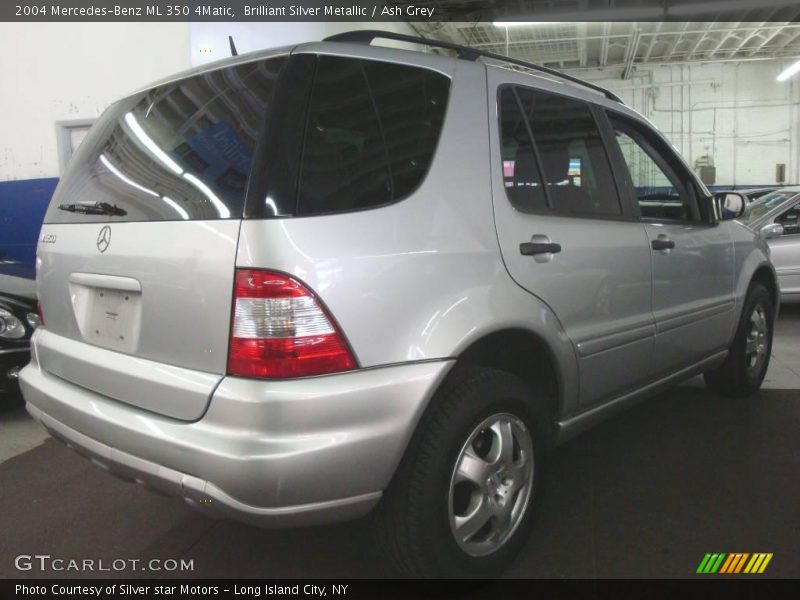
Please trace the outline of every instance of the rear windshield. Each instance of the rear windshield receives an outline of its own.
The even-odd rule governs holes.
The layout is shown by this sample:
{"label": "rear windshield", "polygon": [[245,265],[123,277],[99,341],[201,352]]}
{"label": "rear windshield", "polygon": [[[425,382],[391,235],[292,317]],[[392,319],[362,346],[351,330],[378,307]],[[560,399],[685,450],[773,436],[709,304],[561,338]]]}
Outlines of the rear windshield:
{"label": "rear windshield", "polygon": [[430,167],[443,125],[451,80],[438,72],[413,66],[353,58],[299,54],[290,58],[280,57],[217,70],[166,84],[119,102],[107,110],[78,149],[46,215],[45,223],[235,219],[319,215],[367,209],[402,200],[419,187]]}
{"label": "rear windshield", "polygon": [[112,105],[103,115],[76,152],[45,216],[45,223],[238,219],[242,216],[247,183],[254,152],[278,76],[287,58],[278,57],[212,71],[156,87]]}

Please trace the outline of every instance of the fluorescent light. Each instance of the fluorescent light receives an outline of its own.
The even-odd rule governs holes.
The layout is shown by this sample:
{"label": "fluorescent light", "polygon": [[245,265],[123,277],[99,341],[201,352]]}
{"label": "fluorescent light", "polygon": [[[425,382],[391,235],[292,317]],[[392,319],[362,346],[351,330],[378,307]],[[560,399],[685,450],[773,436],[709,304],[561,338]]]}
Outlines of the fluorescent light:
{"label": "fluorescent light", "polygon": [[160,161],[176,174],[181,175],[184,170],[158,146],[146,133],[130,111],[123,117],[133,133],[150,152]]}
{"label": "fluorescent light", "polygon": [[799,72],[800,72],[800,60],[799,60],[788,67],[777,76],[776,81],[784,81],[788,79]]}
{"label": "fluorescent light", "polygon": [[147,194],[157,197],[159,197],[159,194],[133,181],[116,168],[107,158],[104,154],[101,154],[99,158],[103,165],[118,178],[127,184]]}
{"label": "fluorescent light", "polygon": [[188,220],[189,216],[185,209],[179,205],[173,200],[167,196],[163,196],[162,200],[172,207],[184,220]]}
{"label": "fluorescent light", "polygon": [[534,22],[526,21],[494,21],[493,25],[497,27],[506,27],[525,26],[548,25],[557,24],[557,22],[547,21],[532,21]]}
{"label": "fluorescent light", "polygon": [[230,218],[230,212],[227,207],[213,192],[205,183],[190,173],[183,173],[183,177],[198,189],[210,200],[217,210],[221,218]]}

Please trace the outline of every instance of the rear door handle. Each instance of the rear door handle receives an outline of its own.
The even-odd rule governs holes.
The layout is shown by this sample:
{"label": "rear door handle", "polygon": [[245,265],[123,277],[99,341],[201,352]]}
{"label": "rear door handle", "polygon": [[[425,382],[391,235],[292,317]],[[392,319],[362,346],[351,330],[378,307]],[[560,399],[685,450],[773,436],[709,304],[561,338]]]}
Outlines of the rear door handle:
{"label": "rear door handle", "polygon": [[540,242],[526,242],[520,244],[520,254],[527,256],[534,256],[536,255],[557,253],[561,252],[561,245],[557,243],[547,242],[548,243]]}
{"label": "rear door handle", "polygon": [[657,250],[670,250],[675,248],[675,242],[671,240],[663,238],[659,238],[651,241],[651,245],[652,249]]}

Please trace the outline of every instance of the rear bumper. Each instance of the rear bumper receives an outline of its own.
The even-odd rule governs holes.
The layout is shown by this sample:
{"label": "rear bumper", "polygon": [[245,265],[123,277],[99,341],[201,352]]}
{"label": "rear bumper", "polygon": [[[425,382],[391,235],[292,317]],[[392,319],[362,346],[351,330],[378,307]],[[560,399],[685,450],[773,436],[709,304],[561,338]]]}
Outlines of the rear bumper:
{"label": "rear bumper", "polygon": [[200,420],[188,423],[142,410],[93,392],[48,373],[38,363],[34,344],[31,364],[21,372],[20,382],[29,412],[55,436],[116,475],[183,499],[203,511],[263,526],[301,526],[356,518],[368,512],[377,502],[394,473],[419,418],[435,388],[453,363],[449,361],[415,363],[291,381],[261,381],[225,377],[214,393],[208,409]]}

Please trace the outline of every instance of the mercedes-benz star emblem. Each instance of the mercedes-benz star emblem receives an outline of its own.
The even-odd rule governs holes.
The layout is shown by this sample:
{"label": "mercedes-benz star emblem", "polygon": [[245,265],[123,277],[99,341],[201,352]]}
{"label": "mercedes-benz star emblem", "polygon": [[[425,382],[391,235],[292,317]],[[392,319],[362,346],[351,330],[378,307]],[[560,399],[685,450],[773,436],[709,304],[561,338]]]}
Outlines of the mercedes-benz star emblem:
{"label": "mercedes-benz star emblem", "polygon": [[111,237],[111,233],[110,226],[106,225],[100,231],[97,240],[96,244],[98,249],[101,253],[105,252],[109,246]]}

